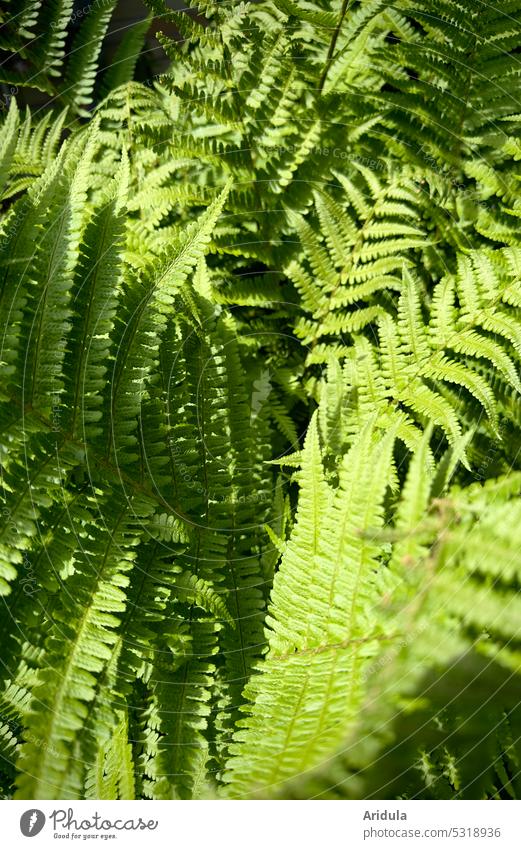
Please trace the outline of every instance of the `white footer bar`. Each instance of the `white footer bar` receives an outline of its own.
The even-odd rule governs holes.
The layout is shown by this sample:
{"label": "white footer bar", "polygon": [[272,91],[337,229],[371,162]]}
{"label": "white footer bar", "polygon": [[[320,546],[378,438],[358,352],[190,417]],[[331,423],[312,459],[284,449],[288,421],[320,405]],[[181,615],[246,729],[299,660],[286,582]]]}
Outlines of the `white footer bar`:
{"label": "white footer bar", "polygon": [[521,801],[372,802],[356,801],[199,801],[195,802],[57,801],[48,802],[2,801],[0,805],[1,830],[0,843],[6,849],[22,846],[37,849],[74,845],[154,848],[168,846],[190,849],[207,846],[211,849],[364,849],[392,847],[403,849],[436,849],[440,847],[479,847],[483,849],[521,849]]}

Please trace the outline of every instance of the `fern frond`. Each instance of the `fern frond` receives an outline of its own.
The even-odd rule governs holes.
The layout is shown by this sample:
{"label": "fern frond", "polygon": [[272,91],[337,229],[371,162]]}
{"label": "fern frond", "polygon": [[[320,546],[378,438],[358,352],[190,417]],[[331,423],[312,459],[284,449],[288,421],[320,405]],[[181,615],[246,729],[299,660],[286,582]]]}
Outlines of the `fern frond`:
{"label": "fern frond", "polygon": [[[301,498],[305,503],[312,497],[318,499],[314,506],[304,507],[274,583],[274,592],[269,614],[269,654],[245,692],[251,703],[248,709],[249,717],[240,723],[245,728],[236,733],[227,778],[236,794],[258,790],[273,793],[281,782],[301,773],[318,761],[342,734],[341,728],[354,720],[363,691],[361,668],[369,662],[378,645],[378,634],[371,633],[370,612],[374,603],[375,586],[370,576],[375,568],[378,545],[358,535],[361,528],[376,528],[382,520],[382,500],[389,482],[390,455],[395,437],[394,433],[375,444],[372,429],[368,427],[343,461],[339,488],[335,498],[328,496],[325,483],[313,479],[320,468],[316,429],[309,433],[301,476]],[[318,701],[323,707],[312,714],[308,708]],[[337,699],[328,699],[325,695],[329,690],[341,694]],[[307,553],[305,561],[300,560],[301,540]],[[307,571],[309,583],[303,581],[303,567]]]}
{"label": "fern frond", "polygon": [[105,0],[102,4],[93,5],[77,33],[72,44],[63,80],[63,100],[77,109],[80,114],[87,115],[86,109],[90,106],[95,82],[99,55],[106,32],[117,0]]}

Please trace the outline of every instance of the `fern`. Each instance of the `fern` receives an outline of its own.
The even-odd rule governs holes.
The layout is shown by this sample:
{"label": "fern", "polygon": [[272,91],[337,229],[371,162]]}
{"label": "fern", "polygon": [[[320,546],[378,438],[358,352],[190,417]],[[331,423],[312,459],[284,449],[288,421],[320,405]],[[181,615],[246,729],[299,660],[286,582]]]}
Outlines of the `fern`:
{"label": "fern", "polygon": [[[127,30],[103,76],[99,64],[115,3],[96,4],[78,19],[69,2],[20,2],[0,14],[4,111],[0,128],[0,571],[2,670],[0,686],[0,791],[16,799],[375,798],[518,798],[520,631],[519,583],[520,291],[518,88],[519,3],[484,9],[478,3],[340,2],[201,3],[194,17],[149,0],[150,16]],[[145,85],[132,80],[151,22],[175,27],[180,40],[158,35],[171,66]],[[37,88],[50,102],[24,112],[22,87]]]}
{"label": "fern", "polygon": [[[297,521],[274,582],[268,625],[269,653],[249,687],[251,706],[236,735],[228,776],[231,795],[297,793],[307,795],[311,783],[320,779],[306,776],[338,748],[354,773],[359,754],[356,739],[374,724],[377,709],[383,732],[382,716],[397,710],[397,700],[410,693],[426,663],[442,664],[472,648],[518,672],[518,655],[507,647],[518,640],[517,592],[506,587],[513,579],[512,560],[517,544],[511,533],[503,536],[501,516],[511,523],[518,511],[519,475],[451,492],[428,505],[434,469],[426,434],[413,460],[390,530],[380,531],[386,482],[381,469],[387,469],[387,486],[393,488],[395,471],[390,452],[395,436],[391,430],[377,442],[369,424],[342,461],[337,492],[332,494],[320,470],[322,462],[316,427],[312,424],[303,455]],[[451,777],[453,794],[476,792],[471,766],[462,765],[466,779]],[[481,527],[479,513],[493,491],[500,502],[492,509],[491,526]],[[338,564],[357,557],[358,568],[338,573]],[[387,707],[373,701],[375,677]],[[483,545],[487,552],[476,567],[476,550]],[[347,523],[336,513],[335,504],[346,510]],[[309,571],[310,585],[302,575],[304,563]],[[353,779],[344,773],[347,793]],[[412,615],[415,622],[413,639],[409,639]],[[374,614],[379,607],[382,612],[379,623]],[[379,498],[371,486],[380,485]],[[321,696],[325,690],[338,698]],[[476,779],[485,781],[485,770]],[[345,489],[349,479],[353,490]],[[490,527],[498,528],[490,537]]]}
{"label": "fern", "polygon": [[[93,3],[80,9],[75,9],[73,0],[49,0],[45,4],[39,0],[19,0],[3,20],[0,47],[2,58],[1,84],[9,87],[10,94],[16,93],[23,87],[38,89],[67,106],[76,114],[86,116],[92,103],[101,50],[112,14],[118,0],[108,0]],[[132,80],[137,56],[132,57],[132,51],[141,52],[143,24],[138,24],[127,32],[126,46],[122,43],[120,47],[122,56],[116,56],[117,74],[113,82],[108,74],[104,86],[109,90],[116,84]]]}

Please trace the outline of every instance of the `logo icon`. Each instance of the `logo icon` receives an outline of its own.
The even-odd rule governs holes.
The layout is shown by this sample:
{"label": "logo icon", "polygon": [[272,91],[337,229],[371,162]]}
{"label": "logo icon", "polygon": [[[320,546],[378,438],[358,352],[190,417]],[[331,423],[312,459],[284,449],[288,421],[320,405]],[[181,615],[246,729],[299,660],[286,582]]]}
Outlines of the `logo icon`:
{"label": "logo icon", "polygon": [[30,809],[23,813],[20,819],[20,829],[23,835],[27,837],[33,837],[40,833],[45,823],[45,815],[40,809]]}

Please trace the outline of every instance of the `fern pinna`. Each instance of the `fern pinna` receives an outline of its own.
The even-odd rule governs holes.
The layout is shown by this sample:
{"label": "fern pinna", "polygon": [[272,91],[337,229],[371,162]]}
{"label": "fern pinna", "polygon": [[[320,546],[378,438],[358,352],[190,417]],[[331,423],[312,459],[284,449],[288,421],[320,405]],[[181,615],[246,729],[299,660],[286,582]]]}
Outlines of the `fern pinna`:
{"label": "fern pinna", "polygon": [[[22,56],[32,76],[20,81],[13,61],[4,62],[4,84],[36,86],[53,101],[33,114],[10,96],[0,134],[0,371],[2,676],[0,698],[1,793],[21,799],[365,798],[517,798],[519,794],[519,604],[521,269],[517,71],[521,2],[483,12],[481,5],[378,0],[201,4],[195,18],[148,0],[151,16],[126,33],[105,76],[97,72],[102,41],[116,3],[95,5],[77,27],[71,3],[13,3],[2,15],[1,50]],[[176,30],[180,38],[159,37],[172,66],[166,74],[143,85],[130,79],[151,18]]]}

